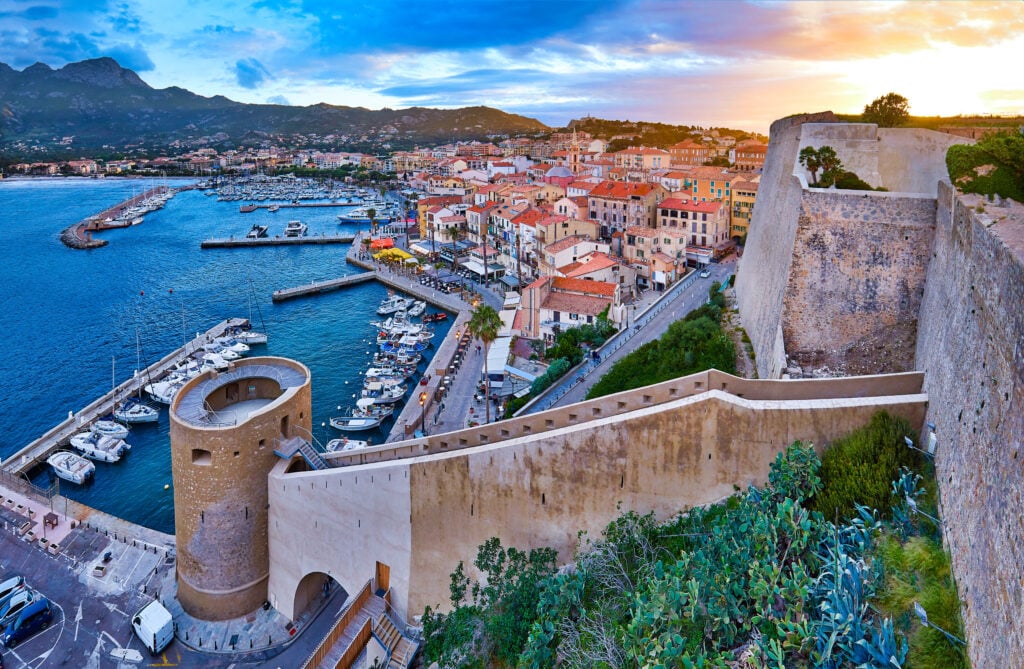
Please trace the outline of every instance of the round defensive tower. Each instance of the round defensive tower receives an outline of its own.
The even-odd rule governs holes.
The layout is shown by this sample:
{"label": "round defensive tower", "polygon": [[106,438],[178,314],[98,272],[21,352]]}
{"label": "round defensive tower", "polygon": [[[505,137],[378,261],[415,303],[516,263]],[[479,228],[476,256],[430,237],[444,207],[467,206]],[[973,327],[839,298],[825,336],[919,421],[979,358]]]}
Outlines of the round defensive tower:
{"label": "round defensive tower", "polygon": [[177,394],[170,408],[170,434],[174,490],[178,599],[189,614],[204,620],[221,620],[243,616],[257,609],[266,600],[269,569],[267,475],[278,460],[275,451],[295,439],[310,440],[311,416],[310,370],[299,362],[276,357],[258,357],[235,362],[228,372],[206,372],[187,383]]}

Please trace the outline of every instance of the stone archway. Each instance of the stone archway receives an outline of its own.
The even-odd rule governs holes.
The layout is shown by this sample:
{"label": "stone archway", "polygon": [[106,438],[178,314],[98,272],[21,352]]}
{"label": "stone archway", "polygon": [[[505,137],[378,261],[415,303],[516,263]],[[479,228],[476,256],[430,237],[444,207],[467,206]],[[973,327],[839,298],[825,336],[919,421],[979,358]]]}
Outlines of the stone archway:
{"label": "stone archway", "polygon": [[317,571],[306,574],[299,582],[296,588],[293,600],[293,620],[297,620],[313,610],[317,610],[324,601],[334,596],[341,590],[342,601],[348,598],[349,592],[335,579],[327,573]]}

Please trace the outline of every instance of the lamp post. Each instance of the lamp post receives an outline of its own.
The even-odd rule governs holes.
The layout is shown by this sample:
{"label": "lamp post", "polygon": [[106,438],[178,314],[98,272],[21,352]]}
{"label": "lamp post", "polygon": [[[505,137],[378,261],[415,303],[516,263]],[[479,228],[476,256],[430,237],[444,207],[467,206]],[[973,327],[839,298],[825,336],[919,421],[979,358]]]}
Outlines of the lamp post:
{"label": "lamp post", "polygon": [[422,391],[419,396],[419,403],[421,410],[421,430],[424,436],[427,436],[427,431],[425,419],[425,407],[427,396],[427,391]]}

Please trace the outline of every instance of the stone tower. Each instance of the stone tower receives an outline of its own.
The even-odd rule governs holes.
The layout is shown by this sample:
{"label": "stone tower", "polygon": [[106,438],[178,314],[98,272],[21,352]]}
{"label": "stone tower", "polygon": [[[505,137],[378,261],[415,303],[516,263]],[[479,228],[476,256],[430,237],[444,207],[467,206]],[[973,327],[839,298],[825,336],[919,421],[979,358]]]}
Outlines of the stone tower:
{"label": "stone tower", "polygon": [[263,357],[236,362],[227,372],[207,372],[188,382],[178,393],[170,408],[170,432],[174,489],[178,598],[187,613],[204,620],[220,620],[242,616],[257,609],[266,599],[269,570],[267,474],[278,460],[274,452],[283,440],[296,437],[309,439],[311,420],[310,372],[303,364],[283,358]]}

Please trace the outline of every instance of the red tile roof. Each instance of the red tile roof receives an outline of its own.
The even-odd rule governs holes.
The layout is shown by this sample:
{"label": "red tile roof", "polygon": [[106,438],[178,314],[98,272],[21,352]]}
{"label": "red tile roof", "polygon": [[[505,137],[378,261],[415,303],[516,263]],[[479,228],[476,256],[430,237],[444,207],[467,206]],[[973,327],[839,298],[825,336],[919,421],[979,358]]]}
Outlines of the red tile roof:
{"label": "red tile roof", "polygon": [[552,282],[552,289],[567,292],[577,292],[587,294],[610,296],[614,296],[616,289],[616,285],[611,283],[560,277],[555,277]]}
{"label": "red tile roof", "polygon": [[589,236],[585,235],[572,235],[546,245],[544,249],[547,252],[557,253],[558,252],[571,247],[581,242],[589,241]]}
{"label": "red tile roof", "polygon": [[667,198],[658,204],[658,209],[671,209],[681,211],[685,211],[703,213],[716,213],[726,203],[717,201],[703,202],[698,202],[693,200],[678,198]]}
{"label": "red tile roof", "polygon": [[[578,295],[552,292],[542,302],[542,308],[565,313],[572,313],[595,316],[603,312],[613,301],[608,298],[586,295]],[[579,281],[587,283],[602,283],[591,281],[584,281],[572,279],[572,281]]]}
{"label": "red tile roof", "polygon": [[599,184],[589,193],[590,197],[610,199],[625,199],[635,195],[646,196],[652,193],[655,189],[655,185],[648,183],[638,183],[611,181],[604,181]]}

